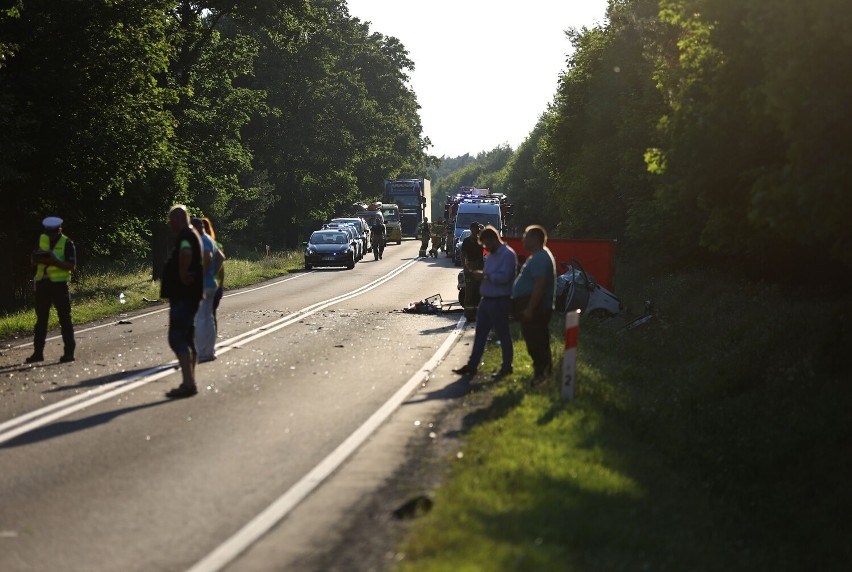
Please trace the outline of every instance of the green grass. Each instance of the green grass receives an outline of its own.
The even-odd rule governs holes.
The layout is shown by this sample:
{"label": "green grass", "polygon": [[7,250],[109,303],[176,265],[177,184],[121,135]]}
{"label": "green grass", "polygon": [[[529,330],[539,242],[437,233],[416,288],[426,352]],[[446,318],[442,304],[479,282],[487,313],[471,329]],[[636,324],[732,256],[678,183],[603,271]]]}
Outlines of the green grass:
{"label": "green grass", "polygon": [[[620,261],[621,294],[636,308],[648,296],[656,300],[659,318],[642,328],[618,334],[619,321],[581,321],[576,398],[571,404],[560,401],[557,375],[545,389],[528,389],[528,358],[522,342],[516,343],[516,374],[489,390],[494,400],[472,420],[462,459],[454,459],[446,485],[436,491],[433,511],[416,522],[401,550],[404,555],[399,571],[611,570],[847,570],[852,564],[849,479],[852,475],[849,368],[844,358],[851,341],[849,299],[732,280],[705,272],[657,276]],[[561,356],[562,323],[553,323],[553,352]],[[499,368],[499,348],[487,352],[485,370]]]}
{"label": "green grass", "polygon": [[[80,266],[74,274],[71,285],[72,307],[72,317],[75,324],[84,323],[103,318],[114,318],[120,314],[151,305],[143,299],[154,300],[159,299],[159,282],[151,280],[151,265],[141,263],[118,268],[113,264],[95,262]],[[226,262],[226,273],[225,284],[226,290],[246,286],[287,274],[303,267],[302,251],[288,251],[274,254],[268,258],[259,256],[251,258],[229,258]],[[27,307],[0,316],[0,339],[31,336],[35,318],[31,299]],[[49,329],[58,328],[58,321],[55,311],[51,311]],[[125,293],[125,304],[119,304],[119,294]]]}

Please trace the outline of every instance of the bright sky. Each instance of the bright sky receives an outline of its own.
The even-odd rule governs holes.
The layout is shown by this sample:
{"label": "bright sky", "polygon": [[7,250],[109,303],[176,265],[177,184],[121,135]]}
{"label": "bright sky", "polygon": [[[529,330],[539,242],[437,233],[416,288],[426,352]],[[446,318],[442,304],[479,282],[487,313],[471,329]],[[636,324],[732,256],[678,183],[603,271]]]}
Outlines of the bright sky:
{"label": "bright sky", "polygon": [[371,31],[398,38],[406,48],[415,67],[410,84],[417,94],[424,134],[431,139],[430,154],[450,157],[490,150],[501,144],[508,144],[515,150],[532,130],[556,92],[559,73],[567,69],[567,54],[572,49],[564,30],[603,23],[607,0],[529,0],[519,1],[469,0],[347,0],[350,15],[372,23]]}

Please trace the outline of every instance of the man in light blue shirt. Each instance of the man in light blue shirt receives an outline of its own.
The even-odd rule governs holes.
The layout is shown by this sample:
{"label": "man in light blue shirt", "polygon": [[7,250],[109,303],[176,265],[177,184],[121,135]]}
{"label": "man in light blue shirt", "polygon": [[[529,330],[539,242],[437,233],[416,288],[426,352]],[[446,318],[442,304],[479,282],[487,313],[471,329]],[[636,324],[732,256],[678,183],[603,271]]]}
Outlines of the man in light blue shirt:
{"label": "man in light blue shirt", "polygon": [[476,374],[479,362],[484,352],[488,335],[493,327],[501,344],[502,356],[501,370],[491,376],[496,380],[513,373],[513,344],[509,327],[510,299],[517,266],[517,258],[514,250],[502,241],[495,228],[490,225],[480,232],[479,242],[489,252],[485,258],[483,270],[471,270],[475,276],[481,277],[480,290],[481,298],[477,310],[475,336],[471,355],[467,364],[453,371],[458,374],[471,376]]}
{"label": "man in light blue shirt", "polygon": [[512,304],[517,317],[520,321],[522,334],[525,340],[528,352],[533,362],[534,373],[533,384],[546,380],[552,369],[549,323],[552,315],[555,294],[556,266],[552,254],[546,246],[547,236],[545,229],[538,225],[532,225],[526,228],[524,238],[524,248],[531,254],[526,260],[512,288]]}

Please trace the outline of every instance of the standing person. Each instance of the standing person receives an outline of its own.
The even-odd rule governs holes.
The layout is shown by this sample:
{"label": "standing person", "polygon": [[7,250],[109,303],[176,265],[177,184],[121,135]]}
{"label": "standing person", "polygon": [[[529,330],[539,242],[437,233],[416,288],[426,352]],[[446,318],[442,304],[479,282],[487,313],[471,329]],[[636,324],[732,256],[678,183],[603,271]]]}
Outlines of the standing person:
{"label": "standing person", "polygon": [[40,237],[36,248],[31,257],[31,263],[37,267],[34,279],[36,320],[34,328],[34,353],[26,359],[26,363],[43,362],[48,322],[51,306],[56,308],[60,324],[64,347],[64,352],[59,361],[65,363],[74,361],[75,343],[71,311],[70,293],[68,284],[72,273],[76,268],[76,251],[74,243],[62,233],[63,219],[51,215],[42,221],[44,230]]}
{"label": "standing person", "polygon": [[202,239],[203,297],[195,319],[195,339],[199,362],[207,362],[215,359],[215,344],[217,331],[214,316],[214,304],[217,285],[216,281],[219,259],[218,249],[210,236],[205,233],[203,222],[200,218],[192,218],[190,223]]}
{"label": "standing person", "polygon": [[432,224],[431,235],[431,249],[429,253],[432,257],[436,258],[443,245],[442,243],[445,231],[443,221],[442,219],[437,219],[439,220]]}
{"label": "standing person", "polygon": [[209,218],[203,216],[202,220],[205,232],[211,237],[218,251],[218,267],[216,275],[216,279],[217,289],[214,297],[213,312],[214,323],[218,333],[217,310],[223,296],[223,286],[225,277],[224,262],[226,258],[222,244],[217,239],[212,222]]}
{"label": "standing person", "polygon": [[488,335],[493,328],[501,344],[502,362],[500,370],[491,376],[496,380],[513,373],[513,344],[510,331],[509,321],[511,308],[510,299],[517,266],[517,257],[513,249],[502,241],[494,227],[488,224],[479,236],[480,244],[490,253],[485,257],[483,269],[471,271],[481,280],[480,288],[481,300],[478,307],[473,348],[467,364],[452,372],[463,375],[476,375],[479,362],[484,352]]}
{"label": "standing person", "polygon": [[522,334],[526,343],[527,350],[533,362],[533,383],[539,383],[545,380],[552,370],[549,323],[552,315],[555,295],[556,267],[554,257],[546,245],[547,234],[544,228],[538,225],[531,225],[526,228],[523,240],[524,248],[530,253],[512,287],[512,304],[515,316],[520,320]]}
{"label": "standing person", "polygon": [[465,298],[462,302],[466,319],[472,321],[476,319],[477,309],[480,300],[479,285],[480,281],[475,271],[483,269],[483,250],[479,240],[479,235],[482,227],[479,223],[475,222],[470,225],[471,235],[463,240],[461,247],[461,259],[465,280]]}
{"label": "standing person", "polygon": [[166,397],[179,398],[191,397],[197,393],[195,370],[198,356],[195,345],[194,324],[196,315],[203,293],[202,243],[200,237],[190,224],[190,220],[185,205],[176,205],[169,211],[169,225],[176,237],[172,251],[165,265],[162,277],[160,297],[170,299],[168,341],[171,348],[176,354],[182,374],[182,381],[181,385],[167,392]]}
{"label": "standing person", "polygon": [[431,236],[431,231],[429,221],[428,223],[428,218],[424,216],[423,222],[421,224],[419,230],[421,245],[419,252],[419,256],[424,257],[427,255],[427,249],[428,249]]}
{"label": "standing person", "polygon": [[383,220],[380,216],[377,216],[371,229],[371,245],[375,260],[382,259],[385,247],[387,230]]}

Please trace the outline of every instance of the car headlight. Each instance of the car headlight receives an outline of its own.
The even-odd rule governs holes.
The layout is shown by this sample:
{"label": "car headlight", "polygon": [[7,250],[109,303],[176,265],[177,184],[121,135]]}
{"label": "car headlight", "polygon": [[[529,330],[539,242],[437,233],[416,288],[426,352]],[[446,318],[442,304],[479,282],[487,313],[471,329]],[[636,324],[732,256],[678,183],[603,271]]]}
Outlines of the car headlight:
{"label": "car headlight", "polygon": [[311,246],[308,246],[305,251],[305,255],[312,255],[317,253],[315,252],[317,252],[315,248]]}

